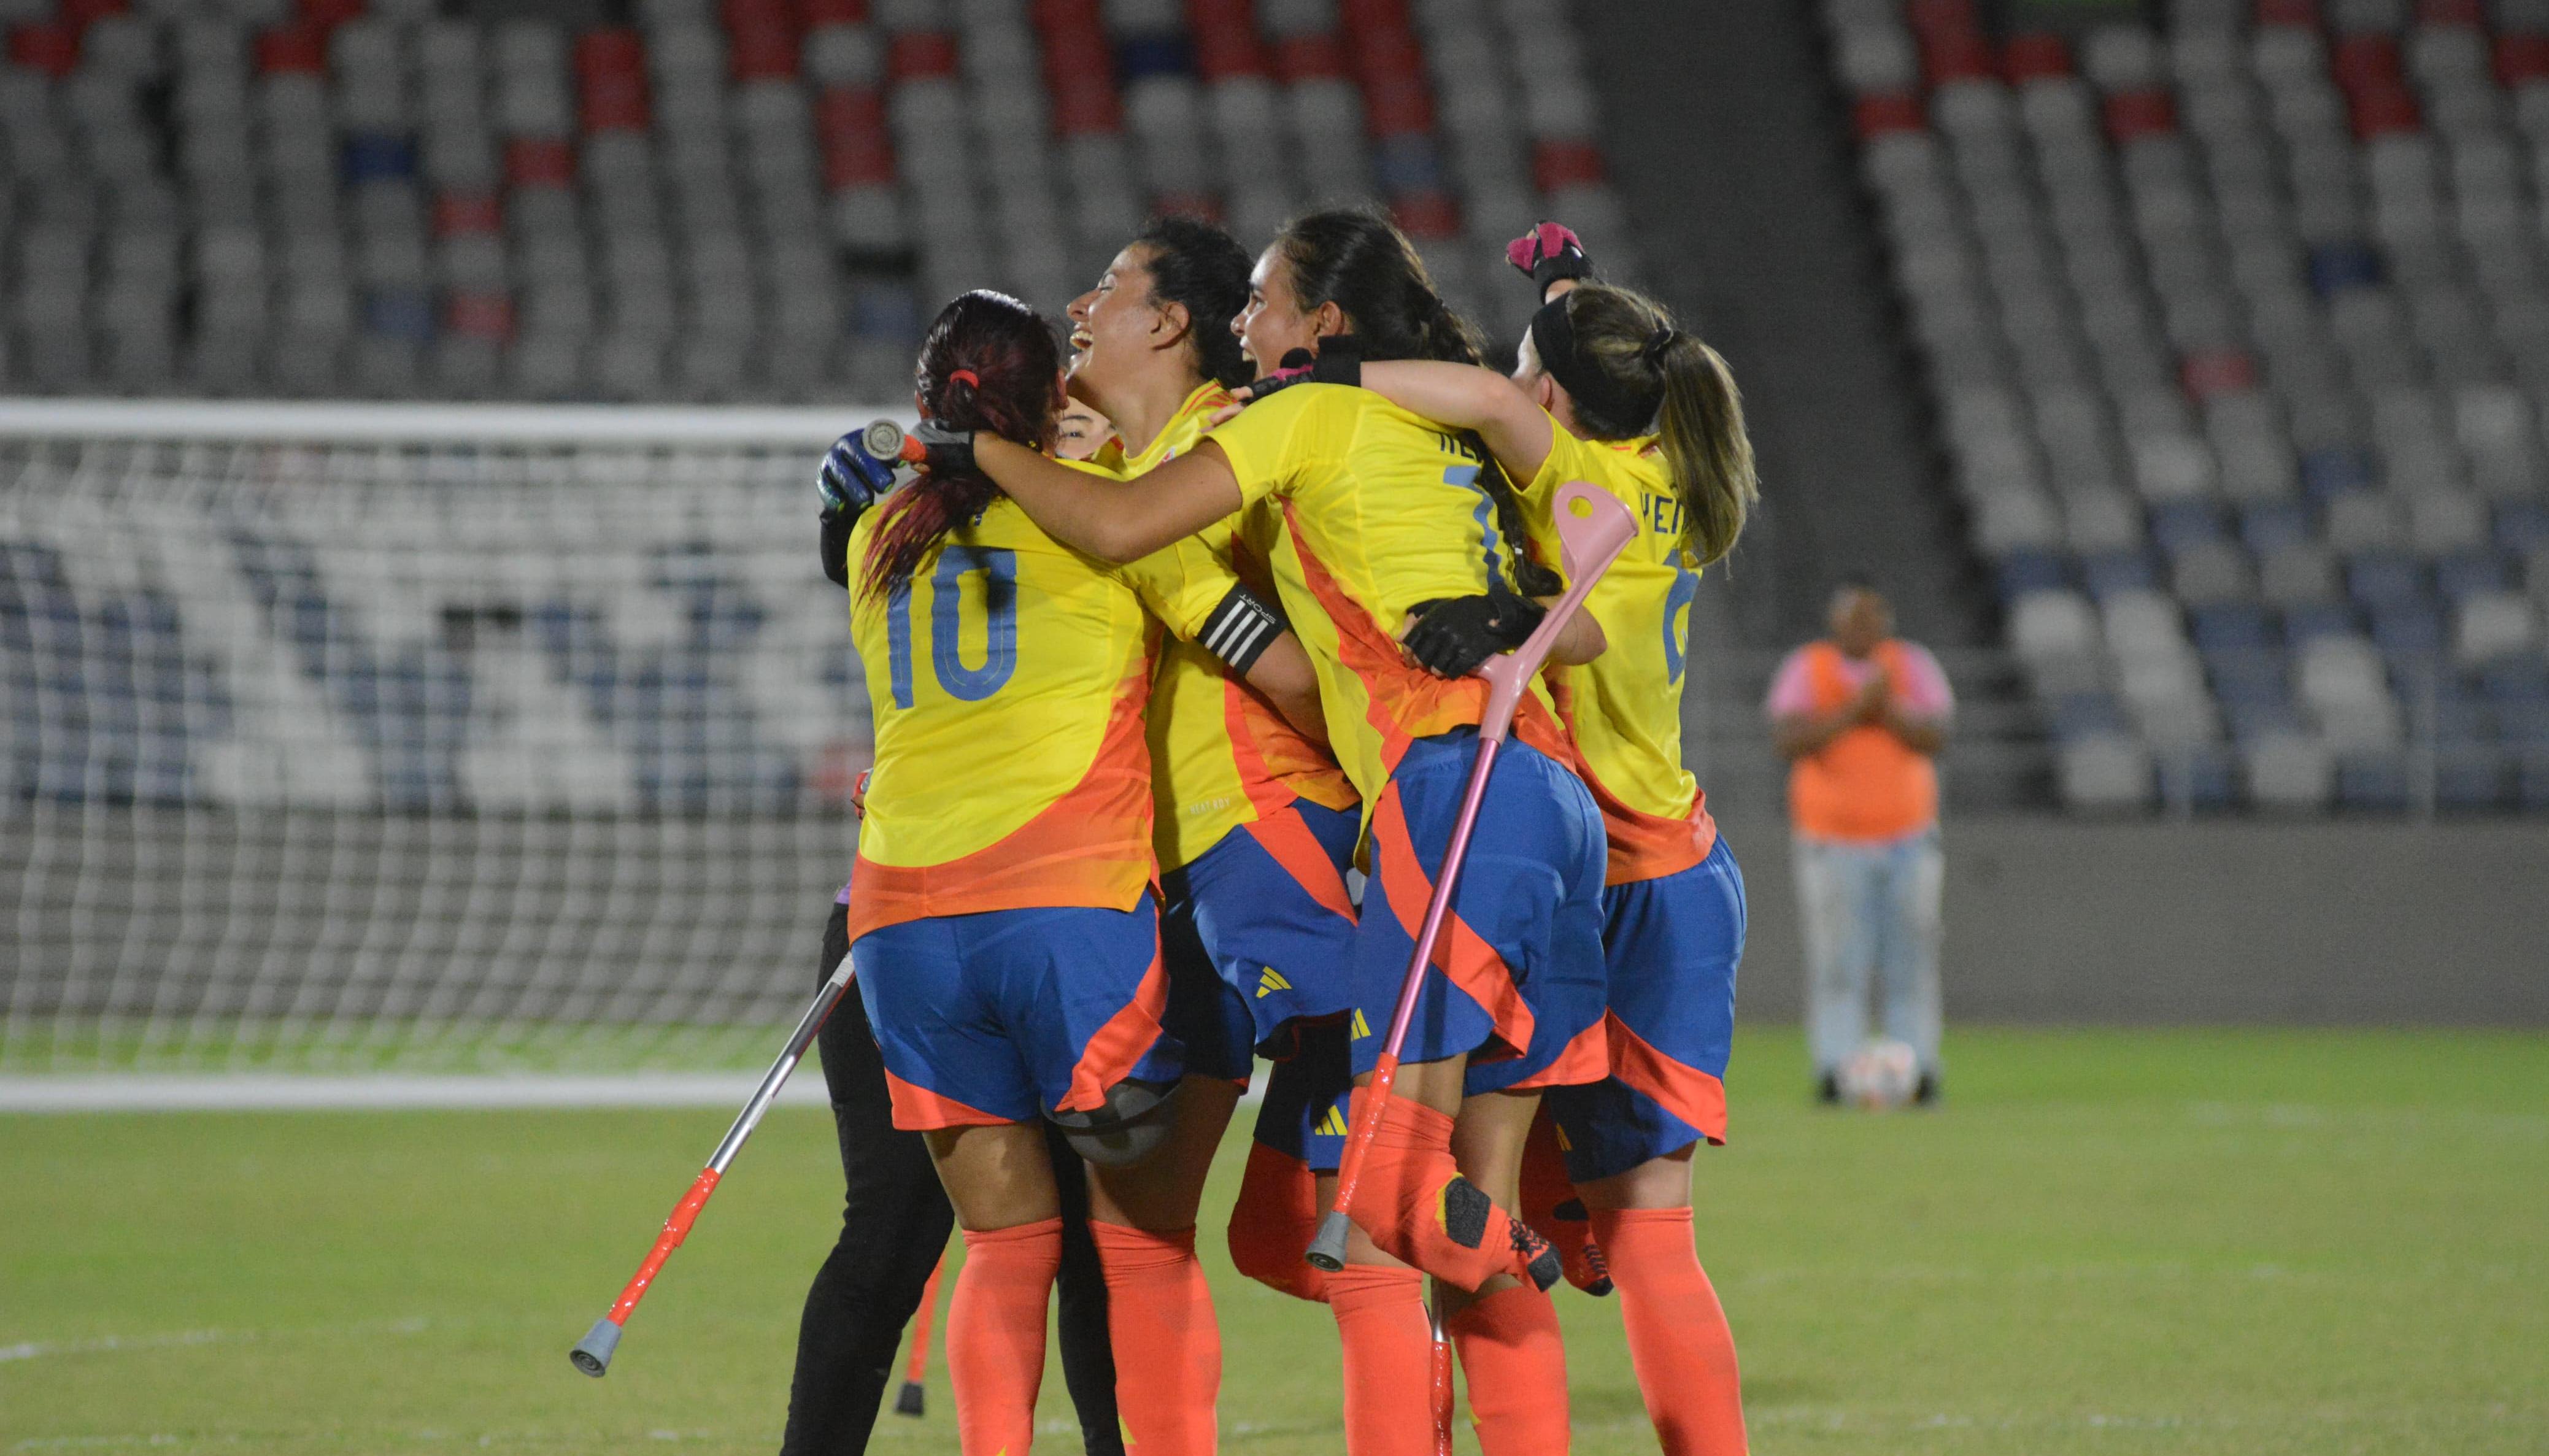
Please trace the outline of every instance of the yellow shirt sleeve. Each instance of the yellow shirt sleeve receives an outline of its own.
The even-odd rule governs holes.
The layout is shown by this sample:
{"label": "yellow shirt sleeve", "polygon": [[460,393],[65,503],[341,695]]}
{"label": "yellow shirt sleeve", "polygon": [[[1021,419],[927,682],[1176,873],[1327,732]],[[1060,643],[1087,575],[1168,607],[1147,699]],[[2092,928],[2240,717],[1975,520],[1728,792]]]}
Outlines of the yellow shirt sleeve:
{"label": "yellow shirt sleeve", "polygon": [[[1118,569],[1117,575],[1135,590],[1148,609],[1179,638],[1191,641],[1200,634],[1210,614],[1240,582],[1230,566],[1225,547],[1218,549],[1201,534],[1187,537]],[[1216,526],[1223,543],[1228,539],[1227,526]]]}
{"label": "yellow shirt sleeve", "polygon": [[1340,459],[1351,443],[1356,414],[1348,386],[1297,384],[1248,407],[1237,417],[1205,435],[1221,447],[1236,477],[1245,504],[1252,505],[1272,495],[1287,494],[1296,481]]}

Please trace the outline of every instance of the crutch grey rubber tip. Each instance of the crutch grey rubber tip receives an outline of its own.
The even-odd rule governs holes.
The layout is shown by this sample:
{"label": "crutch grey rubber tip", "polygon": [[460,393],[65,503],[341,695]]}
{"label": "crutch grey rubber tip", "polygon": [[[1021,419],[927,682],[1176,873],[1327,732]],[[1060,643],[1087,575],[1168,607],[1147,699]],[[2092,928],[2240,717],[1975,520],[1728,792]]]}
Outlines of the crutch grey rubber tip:
{"label": "crutch grey rubber tip", "polygon": [[1332,1210],[1323,1217],[1316,1235],[1305,1252],[1307,1262],[1325,1272],[1334,1273],[1342,1270],[1346,1265],[1347,1241],[1350,1219],[1343,1211]]}
{"label": "crutch grey rubber tip", "polygon": [[605,1375],[623,1331],[622,1326],[606,1318],[598,1320],[583,1339],[571,1350],[570,1358],[576,1369],[589,1377],[600,1378]]}
{"label": "crutch grey rubber tip", "polygon": [[905,1381],[900,1388],[894,1407],[896,1414],[916,1418],[925,1414],[925,1387],[919,1382]]}

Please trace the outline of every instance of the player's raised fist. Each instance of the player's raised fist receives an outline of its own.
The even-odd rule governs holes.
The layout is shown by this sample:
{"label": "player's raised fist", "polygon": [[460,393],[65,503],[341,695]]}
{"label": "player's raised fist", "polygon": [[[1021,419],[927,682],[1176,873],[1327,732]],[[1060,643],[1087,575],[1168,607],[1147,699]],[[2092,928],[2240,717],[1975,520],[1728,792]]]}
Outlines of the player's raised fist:
{"label": "player's raised fist", "polygon": [[1505,254],[1511,265],[1545,289],[1560,280],[1590,278],[1592,269],[1580,238],[1573,230],[1558,223],[1544,221],[1509,243]]}

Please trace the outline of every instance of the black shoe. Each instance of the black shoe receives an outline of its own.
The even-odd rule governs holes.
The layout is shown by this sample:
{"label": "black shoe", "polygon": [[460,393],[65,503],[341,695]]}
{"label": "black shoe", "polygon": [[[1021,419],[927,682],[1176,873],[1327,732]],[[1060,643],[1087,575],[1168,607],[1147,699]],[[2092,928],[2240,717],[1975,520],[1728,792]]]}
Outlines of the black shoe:
{"label": "black shoe", "polygon": [[1936,1075],[1925,1071],[1920,1077],[1913,1098],[1914,1106],[1935,1107],[1941,1098],[1941,1088]]}
{"label": "black shoe", "polygon": [[1836,1074],[1828,1072],[1821,1077],[1815,1095],[1815,1100],[1819,1105],[1830,1106],[1837,1106],[1841,1102]]}
{"label": "black shoe", "polygon": [[896,1414],[920,1418],[925,1412],[925,1386],[916,1382],[905,1382],[900,1389],[894,1408]]}

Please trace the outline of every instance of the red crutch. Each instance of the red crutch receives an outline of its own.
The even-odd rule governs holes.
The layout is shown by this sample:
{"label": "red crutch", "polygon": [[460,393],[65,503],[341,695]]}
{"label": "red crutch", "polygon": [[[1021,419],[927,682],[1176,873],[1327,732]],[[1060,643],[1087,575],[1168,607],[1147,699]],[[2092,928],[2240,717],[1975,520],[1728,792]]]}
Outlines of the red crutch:
{"label": "red crutch", "polygon": [[570,1359],[578,1370],[597,1379],[606,1373],[627,1320],[672,1251],[683,1242],[723,1174],[802,1059],[853,979],[852,957],[845,956],[793,1032],[780,1057],[775,1061],[687,1193],[676,1206],[641,1264],[610,1310],[572,1349]]}
{"label": "red crutch", "polygon": [[1350,1215],[1369,1147],[1400,1066],[1400,1056],[1433,953],[1450,910],[1495,758],[1528,685],[1562,630],[1607,569],[1637,534],[1637,523],[1627,508],[1607,494],[1581,482],[1569,482],[1556,493],[1554,516],[1562,547],[1568,590],[1520,648],[1494,657],[1477,671],[1491,685],[1478,730],[1476,757],[1396,1003],[1388,1034],[1342,1156],[1334,1207],[1323,1219],[1305,1256],[1313,1265],[1332,1273],[1345,1267]]}
{"label": "red crutch", "polygon": [[903,1382],[895,1405],[895,1413],[917,1418],[925,1414],[925,1379],[929,1362],[933,1318],[945,1265],[944,1252],[928,1277],[919,1308],[911,1326],[910,1345]]}

